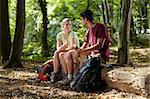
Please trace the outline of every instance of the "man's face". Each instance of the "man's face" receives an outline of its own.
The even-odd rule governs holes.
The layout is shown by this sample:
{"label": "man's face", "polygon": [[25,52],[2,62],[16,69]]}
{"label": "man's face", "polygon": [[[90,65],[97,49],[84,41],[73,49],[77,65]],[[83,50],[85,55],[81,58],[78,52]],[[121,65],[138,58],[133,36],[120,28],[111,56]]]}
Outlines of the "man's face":
{"label": "man's face", "polygon": [[83,25],[87,27],[87,19],[82,17],[82,21]]}
{"label": "man's face", "polygon": [[71,25],[69,21],[67,21],[63,23],[63,28],[64,32],[70,32],[71,30]]}

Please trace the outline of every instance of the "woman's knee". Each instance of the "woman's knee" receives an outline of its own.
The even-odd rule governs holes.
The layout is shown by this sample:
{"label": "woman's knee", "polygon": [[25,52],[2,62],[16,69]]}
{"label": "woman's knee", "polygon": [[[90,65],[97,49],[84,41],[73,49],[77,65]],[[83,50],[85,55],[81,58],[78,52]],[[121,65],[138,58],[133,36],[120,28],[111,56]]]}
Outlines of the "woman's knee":
{"label": "woman's knee", "polygon": [[65,57],[64,56],[64,52],[60,52],[59,54],[59,58]]}
{"label": "woman's knee", "polygon": [[72,55],[72,51],[68,51],[67,56],[69,59]]}
{"label": "woman's knee", "polygon": [[56,50],[54,53],[54,55],[55,57],[59,55],[60,52]]}

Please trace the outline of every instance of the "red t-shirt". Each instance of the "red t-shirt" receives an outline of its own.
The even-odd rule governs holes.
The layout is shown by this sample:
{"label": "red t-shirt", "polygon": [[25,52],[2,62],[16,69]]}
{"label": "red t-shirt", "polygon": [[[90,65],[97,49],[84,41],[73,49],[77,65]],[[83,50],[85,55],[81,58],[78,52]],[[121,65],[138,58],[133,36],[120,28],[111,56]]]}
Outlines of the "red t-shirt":
{"label": "red t-shirt", "polygon": [[93,45],[96,44],[97,40],[97,38],[105,38],[106,40],[104,44],[103,48],[96,52],[100,52],[101,56],[102,57],[106,59],[108,62],[109,60],[110,52],[109,48],[110,38],[108,33],[108,29],[107,28],[104,24],[96,23],[96,25],[92,28],[87,30],[85,36],[85,41],[89,43],[89,45]]}

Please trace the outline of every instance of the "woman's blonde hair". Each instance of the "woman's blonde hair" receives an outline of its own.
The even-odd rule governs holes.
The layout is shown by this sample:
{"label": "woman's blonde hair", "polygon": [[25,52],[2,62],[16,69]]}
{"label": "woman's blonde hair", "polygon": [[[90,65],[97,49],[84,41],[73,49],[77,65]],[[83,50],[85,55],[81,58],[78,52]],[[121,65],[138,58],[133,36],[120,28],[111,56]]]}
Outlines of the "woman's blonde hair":
{"label": "woman's blonde hair", "polygon": [[72,28],[72,24],[70,19],[68,18],[64,18],[61,22],[61,27],[63,30],[63,25],[65,22],[69,22],[69,23]]}

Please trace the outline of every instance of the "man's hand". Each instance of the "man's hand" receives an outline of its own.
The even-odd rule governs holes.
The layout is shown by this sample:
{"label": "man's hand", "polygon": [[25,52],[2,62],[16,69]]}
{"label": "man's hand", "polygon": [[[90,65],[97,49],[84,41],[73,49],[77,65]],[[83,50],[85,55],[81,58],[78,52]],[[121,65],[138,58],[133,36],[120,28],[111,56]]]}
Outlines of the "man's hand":
{"label": "man's hand", "polygon": [[83,54],[83,49],[79,48],[78,47],[77,52],[79,55]]}

